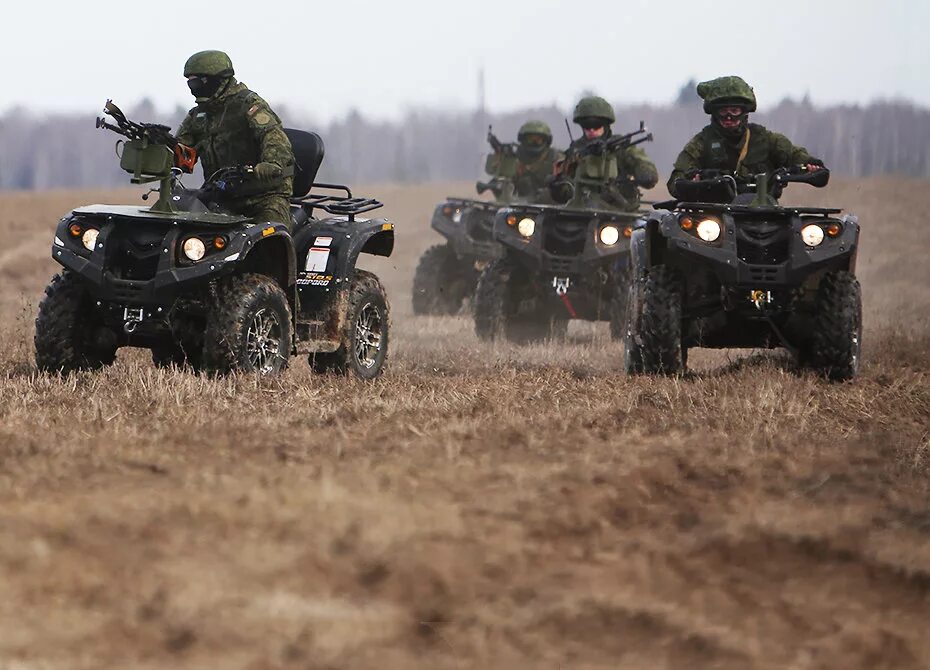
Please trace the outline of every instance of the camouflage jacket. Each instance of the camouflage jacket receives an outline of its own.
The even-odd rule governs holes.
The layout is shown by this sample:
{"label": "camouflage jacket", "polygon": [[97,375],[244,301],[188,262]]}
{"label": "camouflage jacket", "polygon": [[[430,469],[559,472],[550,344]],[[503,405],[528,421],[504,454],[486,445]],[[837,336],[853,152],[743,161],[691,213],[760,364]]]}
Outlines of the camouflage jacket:
{"label": "camouflage jacket", "polygon": [[[639,207],[641,195],[639,188],[652,188],[658,182],[658,172],[655,165],[641,148],[636,146],[621,148],[610,152],[590,153],[588,147],[598,141],[581,138],[572,143],[567,153],[567,157],[560,175],[563,183],[570,180],[575,186],[575,199],[583,197],[586,204],[598,199],[608,206],[626,211],[635,211]],[[564,197],[560,198],[558,191],[563,190],[556,186],[553,194],[556,199],[564,201]]]}
{"label": "camouflage jacket", "polygon": [[[714,124],[709,124],[690,140],[678,156],[667,184],[669,192],[675,197],[675,181],[688,178],[691,171],[704,169],[735,170],[746,136],[735,141],[726,137]],[[785,136],[769,130],[758,124],[749,124],[749,146],[745,157],[737,171],[737,179],[751,181],[755,174],[768,172],[781,167],[789,167],[808,163],[823,164],[820,160],[811,156],[805,148],[796,146]]]}
{"label": "camouflage jacket", "polygon": [[537,199],[537,196],[544,195],[547,182],[553,173],[554,164],[564,158],[564,152],[551,147],[536,160],[530,163],[526,163],[518,159],[506,159],[498,152],[492,153],[487,156],[485,167],[486,172],[495,177],[507,177],[513,179],[514,185],[514,193],[517,197],[525,199]]}
{"label": "camouflage jacket", "polygon": [[[291,145],[277,116],[263,99],[244,85],[233,80],[225,92],[216,98],[192,108],[180,125],[177,135],[179,141],[195,148],[207,179],[218,169],[267,162],[281,167],[285,175],[292,175],[295,161]],[[290,197],[292,190],[292,176],[286,176],[269,184],[267,192],[234,200],[233,205],[235,209],[243,208],[270,196]]]}

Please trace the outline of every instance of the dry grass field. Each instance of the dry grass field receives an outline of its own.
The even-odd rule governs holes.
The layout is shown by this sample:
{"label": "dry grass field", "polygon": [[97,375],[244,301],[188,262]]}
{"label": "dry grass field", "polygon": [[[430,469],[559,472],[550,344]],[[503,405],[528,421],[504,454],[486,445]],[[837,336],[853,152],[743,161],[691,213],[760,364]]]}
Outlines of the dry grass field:
{"label": "dry grass field", "polygon": [[467,192],[468,184],[364,189],[383,199],[399,231],[396,256],[365,263],[383,277],[393,303],[393,328],[388,371],[373,383],[312,374],[298,359],[280,379],[211,379],[153,368],[145,354],[123,349],[112,369],[63,379],[35,373],[31,341],[36,304],[56,265],[48,258],[54,223],[72,205],[130,199],[133,192],[0,195],[0,642],[0,669],[203,668],[596,670],[601,669],[900,669],[930,667],[930,229],[924,219],[926,180],[837,181],[824,191],[792,187],[785,202],[842,205],[860,215],[864,230],[859,270],[865,301],[865,363],[860,380],[839,386],[795,371],[782,355],[758,352],[698,352],[692,356],[693,374],[683,379],[626,378],[621,353],[602,325],[572,327],[568,344],[519,347],[478,343],[468,318],[414,318],[408,305],[412,272],[420,252],[440,238],[427,230],[432,204],[447,193]]}

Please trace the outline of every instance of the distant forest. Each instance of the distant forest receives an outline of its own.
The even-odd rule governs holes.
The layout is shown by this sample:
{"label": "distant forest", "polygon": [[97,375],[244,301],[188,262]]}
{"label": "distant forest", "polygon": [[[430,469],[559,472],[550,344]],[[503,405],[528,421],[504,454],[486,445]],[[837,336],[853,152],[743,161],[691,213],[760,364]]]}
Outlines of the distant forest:
{"label": "distant forest", "polygon": [[[502,141],[513,141],[520,123],[533,117],[547,121],[553,129],[556,146],[564,147],[569,142],[564,119],[569,111],[550,106],[505,113],[410,110],[398,121],[369,120],[355,110],[324,127],[312,127],[309,113],[286,107],[277,109],[287,124],[320,132],[328,149],[319,180],[353,182],[415,182],[479,178],[483,155],[489,150],[485,138],[489,123]],[[775,107],[752,115],[752,120],[784,134],[823,159],[834,172],[852,176],[891,174],[930,177],[930,110],[899,101],[874,102],[866,106],[815,107],[807,100],[796,101],[785,99]],[[0,115],[0,189],[39,189],[111,186],[127,183],[127,175],[119,170],[114,153],[117,135],[94,129],[95,113],[39,116],[21,108]],[[708,121],[691,82],[683,87],[674,103],[663,105],[618,105],[615,132],[629,132],[643,119],[655,136],[654,142],[643,145],[665,179],[681,146]],[[125,109],[133,120],[161,122],[176,128],[186,109],[160,113],[149,101]]]}

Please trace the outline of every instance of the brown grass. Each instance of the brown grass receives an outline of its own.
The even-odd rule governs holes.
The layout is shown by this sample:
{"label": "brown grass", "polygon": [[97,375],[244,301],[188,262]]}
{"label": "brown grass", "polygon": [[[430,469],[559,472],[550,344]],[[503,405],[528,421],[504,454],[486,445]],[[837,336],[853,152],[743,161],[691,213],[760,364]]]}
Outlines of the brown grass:
{"label": "brown grass", "polygon": [[920,668],[930,664],[926,623],[930,614],[930,305],[927,231],[919,211],[927,181],[876,179],[798,193],[810,203],[841,203],[861,215],[864,231],[860,268],[866,307],[865,364],[861,380],[836,386],[794,371],[782,355],[702,352],[692,356],[696,373],[684,380],[625,378],[619,348],[601,326],[574,326],[570,343],[522,348],[478,343],[467,318],[412,318],[408,292],[415,259],[438,237],[426,231],[433,202],[467,185],[376,188],[398,226],[398,253],[367,264],[384,278],[393,302],[394,324],[389,371],[374,383],[312,375],[302,360],[273,381],[242,377],[217,380],[154,369],[141,352],[124,351],[111,370],[59,379],[34,372],[31,347],[34,306],[55,266],[48,258],[53,223],[69,207],[104,197],[86,193],[16,194],[0,196],[0,317],[0,668],[553,668]]}

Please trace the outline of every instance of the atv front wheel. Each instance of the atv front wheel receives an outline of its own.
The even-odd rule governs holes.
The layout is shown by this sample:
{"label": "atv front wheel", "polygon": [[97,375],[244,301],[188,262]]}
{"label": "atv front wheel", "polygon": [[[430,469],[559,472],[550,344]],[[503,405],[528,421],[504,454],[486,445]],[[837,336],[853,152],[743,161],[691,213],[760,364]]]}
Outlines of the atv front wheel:
{"label": "atv front wheel", "polygon": [[40,303],[36,320],[34,340],[37,366],[41,371],[66,373],[78,370],[95,370],[114,362],[117,348],[117,336],[106,328],[98,317],[86,286],[78,276],[66,270],[54,276],[45,290],[45,296]]}
{"label": "atv front wheel", "polygon": [[861,357],[862,318],[861,291],[859,283],[852,273],[846,271],[830,272],[822,278],[818,289],[809,360],[814,368],[830,379],[836,381],[846,381],[858,375]]}
{"label": "atv front wheel", "polygon": [[412,302],[415,315],[454,315],[460,310],[464,300],[475,290],[476,273],[469,263],[458,258],[448,243],[429,247],[421,257],[414,273]]}
{"label": "atv front wheel", "polygon": [[681,374],[685,367],[682,347],[681,320],[682,313],[680,283],[673,270],[665,265],[658,265],[650,269],[642,290],[641,314],[639,316],[639,338],[643,372],[650,374],[661,374],[674,375]]}
{"label": "atv front wheel", "polygon": [[527,275],[509,259],[505,257],[490,262],[479,276],[474,298],[474,315],[475,331],[480,340],[491,341],[501,338],[520,344],[547,339],[562,339],[566,338],[568,321],[546,313],[518,313],[519,299],[515,297],[531,292],[531,288],[526,285]]}
{"label": "atv front wheel", "polygon": [[246,274],[229,277],[216,286],[217,302],[208,315],[204,339],[203,361],[205,370],[222,374],[235,371],[275,374],[286,368],[291,349],[291,315],[286,295],[279,285],[270,277],[260,274]]}
{"label": "atv front wheel", "polygon": [[340,374],[352,373],[363,379],[372,379],[381,373],[387,356],[389,328],[389,307],[384,289],[376,275],[365,270],[356,270],[349,288],[348,304],[341,344],[336,352],[310,354],[309,362],[314,372],[334,372]]}

